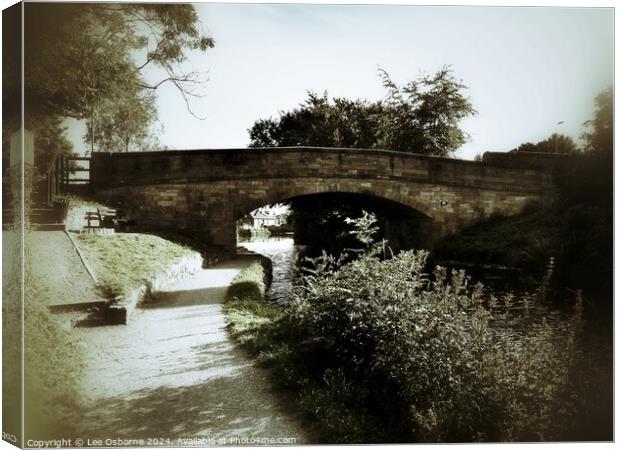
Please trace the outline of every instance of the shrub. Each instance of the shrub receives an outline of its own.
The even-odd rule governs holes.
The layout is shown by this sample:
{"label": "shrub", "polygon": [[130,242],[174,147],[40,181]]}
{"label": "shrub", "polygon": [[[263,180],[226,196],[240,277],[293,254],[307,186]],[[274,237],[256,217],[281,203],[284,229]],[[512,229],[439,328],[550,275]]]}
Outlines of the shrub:
{"label": "shrub", "polygon": [[[553,282],[555,291],[562,292],[566,287],[583,290],[606,315],[611,310],[613,286],[613,223],[610,210],[590,205],[563,205],[546,208],[531,208],[518,215],[507,217],[496,216],[464,228],[458,232],[441,239],[434,248],[431,257],[435,261],[454,260],[479,266],[494,264],[516,268],[519,276],[512,276],[509,281],[510,288],[523,287],[534,288],[544,273],[546,264],[550,256],[555,256],[557,264]],[[565,298],[559,298],[559,305]]]}
{"label": "shrub", "polygon": [[237,227],[237,238],[245,240],[258,239],[263,239],[268,238],[271,234],[270,230],[265,227],[257,227],[245,228]]}
{"label": "shrub", "polygon": [[224,310],[227,316],[228,327],[233,338],[254,352],[265,348],[267,340],[263,338],[265,326],[276,320],[282,315],[281,308],[266,302],[265,297],[271,280],[272,266],[271,260],[261,255],[255,255],[256,260],[241,270],[233,280],[227,290]]}
{"label": "shrub", "polygon": [[[534,285],[543,273],[549,256],[556,256],[557,266],[554,282],[556,291],[561,292],[566,288],[582,290],[592,301],[590,310],[609,317],[613,303],[613,167],[610,154],[584,156],[558,161],[553,173],[555,188],[552,203],[528,208],[518,215],[507,217],[493,217],[463,228],[454,234],[446,236],[434,245],[432,257],[437,260],[454,260],[476,265],[493,264],[515,267],[519,270],[521,283],[527,285]],[[513,290],[515,279],[510,280]]]}
{"label": "shrub", "polygon": [[[516,303],[510,295],[501,299],[485,298],[481,284],[468,290],[466,275],[461,271],[453,271],[449,277],[445,269],[438,267],[432,279],[422,272],[427,255],[424,251],[409,251],[382,262],[371,252],[335,271],[306,275],[303,284],[296,289],[287,312],[288,326],[302,335],[301,343],[320,345],[327,361],[332,361],[329,371],[336,371],[340,383],[355,386],[358,401],[380,419],[392,440],[404,442],[417,441],[451,442],[544,440],[554,437],[554,411],[558,409],[558,398],[567,382],[567,375],[575,350],[575,340],[580,327],[580,310],[568,321],[545,319],[544,309],[531,309],[536,297],[527,295]],[[524,313],[517,315],[510,313],[518,306]]]}
{"label": "shrub", "polygon": [[[77,337],[69,331],[59,318],[51,314],[47,306],[51,303],[50,294],[34,276],[32,268],[32,235],[33,227],[29,222],[32,190],[37,177],[28,167],[25,173],[23,199],[23,210],[16,204],[14,211],[17,226],[23,219],[24,235],[15,230],[3,235],[3,284],[3,302],[2,306],[3,322],[3,407],[4,419],[3,428],[9,433],[27,439],[53,439],[74,435],[75,411],[81,404],[84,351]],[[13,198],[19,198],[22,178],[13,172],[9,181],[13,191]],[[23,417],[24,435],[19,432],[19,425]],[[20,398],[21,386],[24,390],[24,398]]]}

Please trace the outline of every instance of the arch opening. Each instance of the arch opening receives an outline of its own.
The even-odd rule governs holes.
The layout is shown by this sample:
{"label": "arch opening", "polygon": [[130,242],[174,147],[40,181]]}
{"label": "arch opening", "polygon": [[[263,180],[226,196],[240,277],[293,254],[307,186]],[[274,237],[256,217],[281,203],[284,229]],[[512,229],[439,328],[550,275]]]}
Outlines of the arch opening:
{"label": "arch opening", "polygon": [[[280,235],[287,234],[293,237],[296,244],[307,246],[310,255],[317,254],[324,250],[332,254],[338,254],[344,249],[360,245],[351,234],[352,226],[345,223],[345,218],[360,218],[364,211],[371,213],[376,217],[377,240],[385,239],[393,252],[411,248],[428,248],[430,243],[428,238],[432,229],[432,218],[412,207],[399,202],[374,195],[348,192],[323,192],[294,196],[282,200],[276,204],[266,204],[257,208],[253,205],[251,211],[244,210],[237,213],[237,230],[253,228],[257,236],[261,235],[260,230],[270,230],[271,234]],[[248,239],[249,233],[241,233],[243,239]]]}

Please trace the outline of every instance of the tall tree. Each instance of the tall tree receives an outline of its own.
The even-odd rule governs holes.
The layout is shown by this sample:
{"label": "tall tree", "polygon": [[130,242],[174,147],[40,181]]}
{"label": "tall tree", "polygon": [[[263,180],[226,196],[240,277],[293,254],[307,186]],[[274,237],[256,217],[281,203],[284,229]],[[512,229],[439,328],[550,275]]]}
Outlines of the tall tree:
{"label": "tall tree", "polygon": [[87,129],[83,140],[90,144],[90,150],[114,152],[136,150],[150,150],[158,138],[154,135],[153,124],[157,117],[157,110],[155,104],[155,98],[152,92],[134,92],[125,97],[121,97],[114,101],[108,101],[102,104],[87,122]]}
{"label": "tall tree", "polygon": [[593,153],[612,156],[613,152],[613,98],[614,96],[613,87],[608,87],[597,96],[595,100],[595,106],[596,106],[594,118],[585,122],[584,125],[590,129],[582,134],[582,138],[585,143],[585,151]]}
{"label": "tall tree", "polygon": [[387,72],[380,70],[384,86],[388,93],[385,101],[387,113],[382,116],[381,137],[377,145],[380,147],[416,153],[449,156],[470,138],[459,126],[460,120],[477,113],[469,101],[461,92],[467,87],[453,77],[450,68],[446,66],[432,76],[423,76],[400,87],[393,82]]}
{"label": "tall tree", "polygon": [[[188,50],[198,49],[204,51],[214,45],[213,39],[199,33],[194,6],[183,4],[148,4],[92,3],[70,4],[27,3],[25,10],[26,37],[25,42],[25,76],[26,109],[32,113],[49,113],[78,118],[88,118],[95,107],[103,100],[110,100],[125,87],[154,90],[165,83],[172,83],[186,100],[188,96],[198,95],[195,89],[201,82],[200,73],[183,71],[180,64],[186,60]],[[150,83],[145,79],[144,70],[151,65],[161,68],[165,74],[160,79]]]}
{"label": "tall tree", "polygon": [[[214,45],[213,39],[202,32],[194,6],[187,4],[106,3],[29,3],[24,4],[24,70],[25,113],[27,125],[37,134],[50,134],[50,125],[55,124],[55,135],[62,135],[61,119],[67,117],[91,121],[96,117],[121,117],[130,110],[154,113],[147,91],[151,93],[166,83],[174,85],[190,111],[190,97],[203,95],[200,89],[206,79],[202,74],[185,68],[184,64],[191,50],[205,51]],[[16,71],[3,69],[3,106],[19,104],[21,96],[21,78],[11,75]],[[19,124],[19,108],[4,108],[14,115],[3,120],[3,141]],[[54,153],[67,150],[66,144],[57,138],[55,146],[37,147],[37,151],[49,157]],[[116,122],[118,127],[125,127],[124,133],[128,127],[124,122]],[[145,120],[132,120],[133,126]],[[129,142],[134,141],[135,131]],[[13,48],[2,45],[9,50]]]}
{"label": "tall tree", "polygon": [[579,151],[576,144],[571,137],[560,134],[554,133],[546,139],[535,144],[529,142],[520,145],[515,151],[522,152],[553,153],[568,154],[574,154]]}
{"label": "tall tree", "polygon": [[259,119],[249,131],[251,147],[296,146],[314,146],[376,148],[443,156],[449,156],[469,138],[459,126],[460,120],[476,113],[469,100],[462,93],[466,86],[454,79],[449,67],[444,67],[433,76],[424,76],[401,87],[397,86],[384,70],[379,71],[387,92],[385,99],[373,102],[365,100],[351,100],[335,97],[331,102],[326,92],[321,96],[310,92],[306,101],[297,108],[280,114],[279,119]]}
{"label": "tall tree", "polygon": [[335,98],[331,101],[326,93],[319,95],[309,91],[307,100],[297,108],[291,111],[282,113],[278,120],[270,119],[258,120],[250,130],[250,147],[313,146],[356,148],[370,148],[374,146],[378,139],[379,120],[384,108],[380,102],[371,102],[360,100],[353,101],[342,98]]}

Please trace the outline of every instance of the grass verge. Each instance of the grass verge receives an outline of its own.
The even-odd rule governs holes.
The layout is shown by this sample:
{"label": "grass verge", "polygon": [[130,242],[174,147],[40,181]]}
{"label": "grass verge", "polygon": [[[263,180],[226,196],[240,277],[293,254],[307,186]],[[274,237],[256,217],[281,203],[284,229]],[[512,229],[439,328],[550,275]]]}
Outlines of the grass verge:
{"label": "grass verge", "polygon": [[282,317],[283,312],[280,307],[266,302],[265,298],[270,282],[272,266],[271,261],[267,258],[257,255],[257,260],[245,268],[234,278],[227,291],[224,309],[228,322],[229,331],[235,340],[256,355],[269,344],[264,338],[272,324]]}
{"label": "grass verge", "polygon": [[78,235],[78,242],[97,275],[99,287],[107,297],[114,297],[126,294],[145,283],[145,281],[159,274],[181,257],[190,255],[193,251],[188,248],[153,235],[133,233],[118,233],[111,235],[100,235],[82,234]]}

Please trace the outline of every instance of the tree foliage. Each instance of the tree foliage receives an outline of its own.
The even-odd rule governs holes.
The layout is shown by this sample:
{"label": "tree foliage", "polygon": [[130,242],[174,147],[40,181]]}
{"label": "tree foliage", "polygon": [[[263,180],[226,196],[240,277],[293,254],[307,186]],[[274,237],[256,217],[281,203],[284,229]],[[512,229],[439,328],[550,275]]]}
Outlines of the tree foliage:
{"label": "tree foliage", "polygon": [[279,118],[258,120],[250,130],[250,147],[315,146],[386,149],[442,156],[449,156],[469,138],[459,126],[460,120],[476,113],[469,100],[461,92],[467,87],[453,78],[450,67],[444,67],[432,76],[423,76],[400,87],[392,81],[387,72],[379,70],[387,96],[381,101],[355,100],[336,98],[330,101],[327,93],[320,95],[310,92],[305,102],[292,111],[282,112]]}
{"label": "tree foliage", "polygon": [[341,147],[352,148],[373,148],[378,139],[379,120],[384,111],[384,106],[379,102],[370,102],[363,100],[350,100],[343,98],[334,98],[331,102],[326,92],[320,95],[309,91],[308,97],[300,107],[291,111],[282,113],[279,120],[267,119],[258,120],[249,131],[251,140],[250,147],[309,146]]}
{"label": "tree foliage", "polygon": [[[101,149],[124,150],[133,146],[143,147],[150,137],[146,131],[156,118],[153,95],[156,89],[167,83],[175,86],[191,113],[190,97],[202,95],[200,88],[205,80],[204,74],[186,69],[183,63],[187,61],[190,51],[205,51],[214,45],[213,39],[201,32],[195,7],[186,4],[106,3],[29,3],[24,6],[24,85],[26,124],[37,136],[45,134],[46,145],[37,150],[49,159],[54,153],[70,151],[60,125],[63,118],[86,119]],[[19,126],[21,94],[21,72],[8,64],[3,69],[3,104],[5,112],[3,139]],[[3,36],[14,42],[19,41],[21,31],[16,27],[11,27]],[[19,55],[12,46],[4,45],[3,49],[11,51],[13,65],[19,64]],[[15,18],[22,21],[17,8]],[[89,132],[87,142],[94,136]]]}
{"label": "tree foliage", "polygon": [[569,154],[574,154],[579,152],[577,146],[571,137],[556,133],[554,133],[546,139],[535,144],[529,142],[520,145],[515,151],[522,152],[552,153]]}
{"label": "tree foliage", "polygon": [[378,144],[379,147],[417,153],[447,156],[451,154],[468,140],[468,136],[459,126],[460,120],[477,113],[467,98],[461,93],[467,87],[453,77],[449,67],[444,67],[432,76],[424,76],[401,87],[395,84],[386,72],[381,70],[383,85],[388,93],[384,102],[386,106],[386,113],[381,119],[381,127],[384,131]]}
{"label": "tree foliage", "polygon": [[[179,64],[186,60],[188,49],[205,50],[213,45],[213,40],[201,34],[196,26],[198,18],[192,5],[180,4],[76,4],[59,4],[31,3],[26,5],[25,26],[28,31],[25,38],[26,72],[25,86],[27,110],[33,113],[45,113],[86,119],[102,100],[116,99],[124,90],[135,91],[135,87],[152,90],[167,82],[174,84],[185,98],[195,93],[194,88],[200,81],[198,72],[182,72]],[[144,70],[149,64],[163,68],[166,75],[155,83],[145,80]],[[139,55],[143,55],[145,62],[135,63]]]}
{"label": "tree foliage", "polygon": [[72,150],[72,145],[65,135],[66,127],[62,125],[62,120],[57,116],[34,116],[26,121],[26,127],[30,129],[36,130],[34,146],[35,165],[42,170],[45,169],[45,164],[49,157],[58,154],[69,154]]}
{"label": "tree foliage", "polygon": [[116,152],[114,151],[147,150],[157,145],[159,139],[154,134],[152,123],[158,117],[153,92],[140,92],[122,98],[114,102],[106,101],[88,121],[84,142],[91,142],[91,148],[98,151]]}
{"label": "tree foliage", "polygon": [[595,104],[596,108],[594,118],[585,122],[584,125],[590,129],[582,134],[582,138],[585,142],[585,150],[594,153],[611,156],[613,152],[613,99],[614,93],[612,87],[608,87],[597,96],[595,100]]}
{"label": "tree foliage", "polygon": [[[593,118],[583,123],[586,129],[581,136],[584,142],[584,146],[583,151],[593,154],[606,155],[611,155],[613,150],[613,87],[608,87],[599,94],[595,99],[595,113]],[[571,137],[557,133],[553,133],[550,137],[535,144],[528,142],[521,145],[515,150],[521,152],[557,153],[566,154],[574,154],[580,151]]]}

